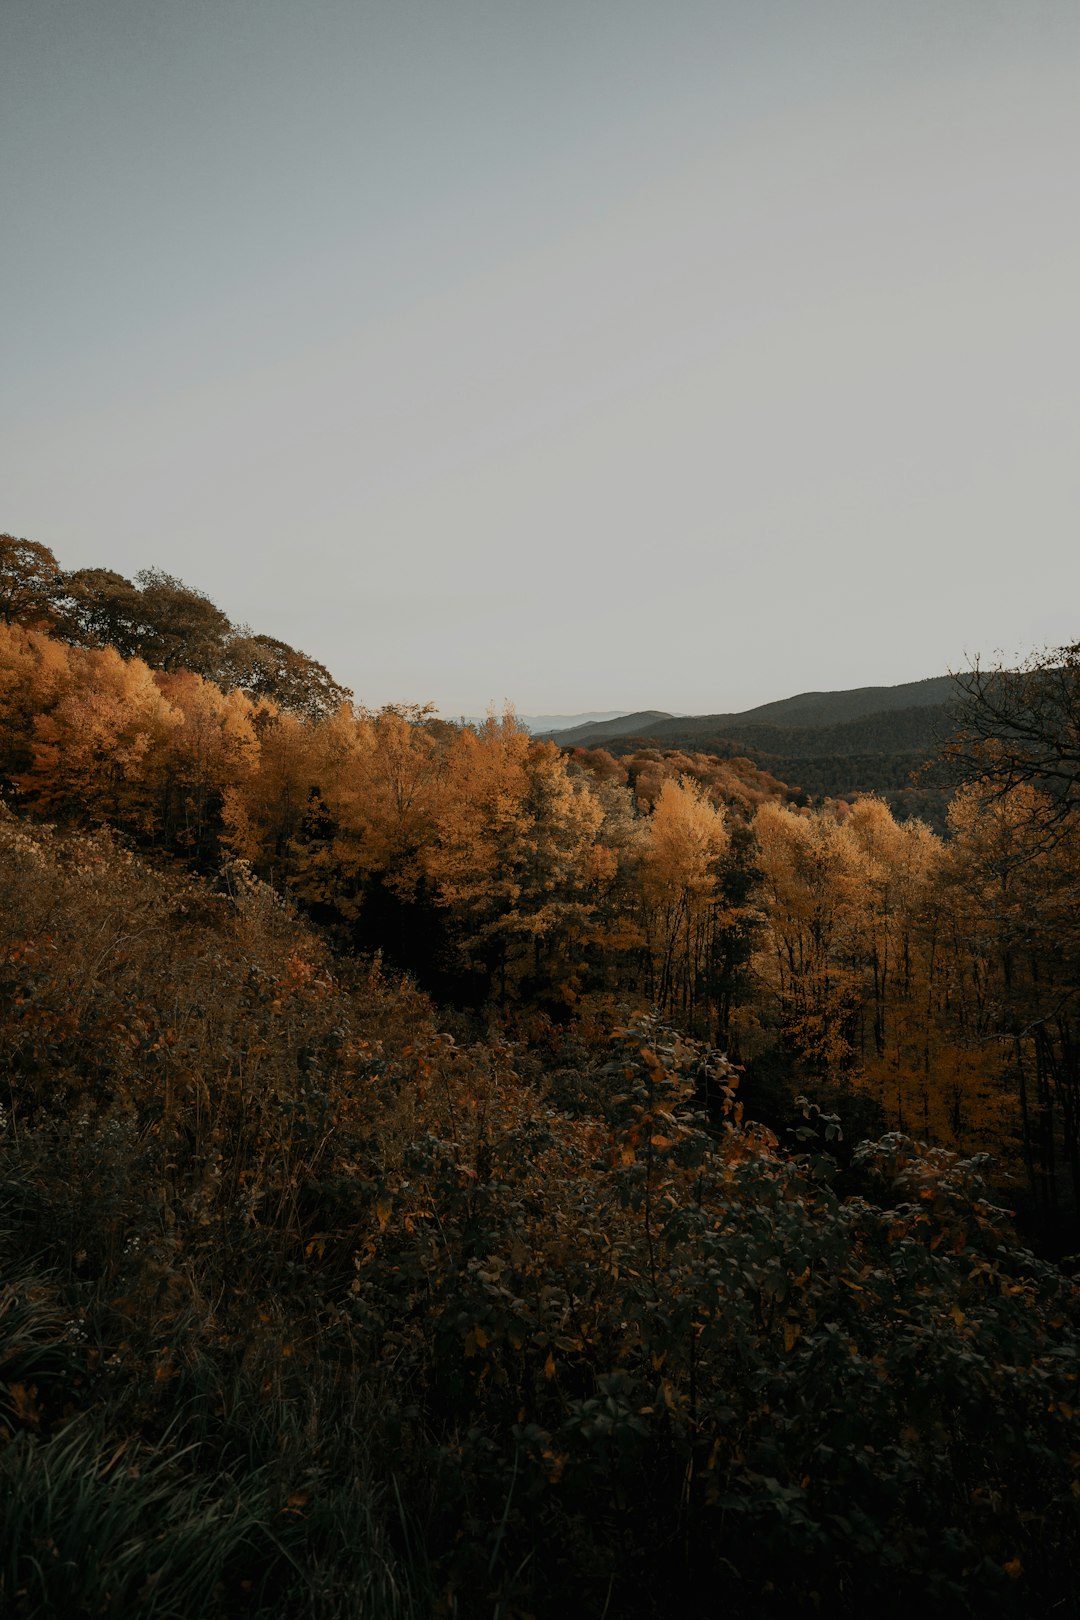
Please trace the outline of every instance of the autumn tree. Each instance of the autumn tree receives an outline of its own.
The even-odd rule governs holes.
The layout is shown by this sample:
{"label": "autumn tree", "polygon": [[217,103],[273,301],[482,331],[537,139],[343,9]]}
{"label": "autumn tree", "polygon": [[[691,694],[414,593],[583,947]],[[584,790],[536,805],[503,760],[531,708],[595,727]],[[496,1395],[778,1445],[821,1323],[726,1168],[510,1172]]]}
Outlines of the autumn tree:
{"label": "autumn tree", "polygon": [[997,1074],[998,1088],[1010,1096],[1018,1113],[1023,1156],[1036,1209],[1049,1230],[1076,1220],[1080,1212],[1080,916],[1075,899],[1080,885],[1080,840],[1075,823],[1058,822],[1054,839],[1032,849],[1031,827],[1050,827],[1055,810],[1032,785],[1019,785],[1004,794],[990,782],[973,784],[958,794],[950,811],[953,891],[962,903],[971,954],[967,993],[971,1037],[980,1040],[984,1067]]}
{"label": "autumn tree", "polygon": [[310,729],[312,786],[306,818],[292,846],[297,865],[291,885],[307,901],[329,906],[358,932],[354,938],[372,948],[384,947],[410,967],[419,967],[429,954],[415,949],[421,935],[434,927],[425,915],[425,854],[433,835],[433,813],[439,795],[444,751],[426,709],[389,707],[375,714],[344,705]]}
{"label": "autumn tree", "polygon": [[668,779],[662,783],[651,815],[640,870],[646,934],[653,968],[652,991],[656,1003],[668,1015],[682,1015],[692,1027],[711,951],[721,893],[720,862],[731,841],[723,812],[712,804],[689,777],[675,781]]}
{"label": "autumn tree", "polygon": [[9,625],[20,623],[41,628],[47,626],[52,620],[55,601],[60,587],[61,573],[52,551],[42,544],[6,534],[0,534],[0,622]]}
{"label": "autumn tree", "polygon": [[49,636],[15,625],[0,623],[0,791],[13,791],[17,779],[32,763],[36,719],[53,707],[70,678],[67,648]]}
{"label": "autumn tree", "polygon": [[299,831],[308,806],[313,776],[311,732],[295,715],[280,714],[272,703],[254,706],[250,721],[258,743],[256,767],[229,784],[222,796],[223,844],[236,857],[250,862],[260,875],[275,884],[286,885],[294,870],[292,842]]}
{"label": "autumn tree", "polygon": [[1034,844],[1052,842],[1080,816],[1080,641],[1033,655],[1017,669],[976,664],[955,677],[960,696],[956,713],[955,733],[945,748],[946,760],[960,782],[980,782],[1002,797],[1023,784],[1037,787],[1042,795],[1038,816],[1030,827]]}
{"label": "autumn tree", "polygon": [[762,878],[762,898],[767,921],[757,961],[762,984],[769,987],[784,1044],[819,1073],[837,1072],[851,1064],[861,991],[858,958],[858,880],[854,852],[835,817],[825,810],[802,814],[767,802],[758,809],[753,823]]}
{"label": "autumn tree", "polygon": [[241,630],[229,638],[221,652],[215,677],[223,686],[240,688],[255,700],[269,699],[280,709],[294,713],[308,721],[324,720],[352,696],[351,691],[336,681],[322,664],[278,639]]}
{"label": "autumn tree", "polygon": [[186,669],[156,676],[157,687],[180,719],[171,732],[162,778],[161,829],[166,841],[199,856],[216,847],[224,796],[258,768],[259,745],[253,722],[253,705],[240,691],[224,693],[219,687]]}
{"label": "autumn tree", "polygon": [[20,784],[31,804],[51,815],[85,817],[147,833],[158,827],[163,782],[170,743],[183,718],[156,686],[152,673],[140,659],[123,660],[113,647],[101,649],[73,649],[68,657],[69,674],[53,707],[35,718],[34,762]]}
{"label": "autumn tree", "polygon": [[63,590],[58,602],[57,634],[78,646],[96,647],[113,646],[122,657],[138,657],[151,631],[145,619],[141,593],[131,581],[114,570],[89,566],[63,574]]}
{"label": "autumn tree", "polygon": [[858,799],[843,820],[844,835],[852,851],[857,878],[861,887],[861,950],[870,971],[873,1047],[879,1058],[885,1051],[889,1008],[897,1001],[910,998],[915,970],[915,927],[938,842],[921,821],[897,822],[883,799],[868,795]]}
{"label": "autumn tree", "polygon": [[535,741],[510,711],[501,720],[491,717],[478,729],[461,728],[449,748],[445,781],[435,815],[435,836],[425,862],[439,901],[455,919],[463,958],[497,975],[504,992],[511,967],[538,970],[545,950],[555,938],[568,938],[584,925],[591,910],[589,855],[604,814],[581,780],[570,777],[566,763],[554,744]]}

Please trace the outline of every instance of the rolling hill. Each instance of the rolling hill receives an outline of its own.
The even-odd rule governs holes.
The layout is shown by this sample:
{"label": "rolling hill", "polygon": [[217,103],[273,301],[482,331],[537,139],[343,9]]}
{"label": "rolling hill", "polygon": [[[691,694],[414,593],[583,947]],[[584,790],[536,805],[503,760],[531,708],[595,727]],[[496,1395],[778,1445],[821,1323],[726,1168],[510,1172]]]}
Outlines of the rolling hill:
{"label": "rolling hill", "polygon": [[746,756],[773,775],[813,797],[848,798],[860,792],[881,792],[899,815],[919,814],[941,826],[947,797],[943,789],[912,783],[911,776],[936,754],[950,727],[951,701],[956,690],[953,677],[946,675],[890,687],[870,687],[833,692],[807,692],[736,713],[675,717],[656,710],[554,734],[562,746],[603,747],[618,756],[653,747],[729,757]]}
{"label": "rolling hill", "polygon": [[[542,734],[565,746],[598,746],[607,738],[636,736],[642,734],[657,735],[661,727],[668,723],[680,724],[680,718],[666,711],[640,711],[595,722],[560,728],[552,728]],[[684,720],[694,717],[680,717]]]}

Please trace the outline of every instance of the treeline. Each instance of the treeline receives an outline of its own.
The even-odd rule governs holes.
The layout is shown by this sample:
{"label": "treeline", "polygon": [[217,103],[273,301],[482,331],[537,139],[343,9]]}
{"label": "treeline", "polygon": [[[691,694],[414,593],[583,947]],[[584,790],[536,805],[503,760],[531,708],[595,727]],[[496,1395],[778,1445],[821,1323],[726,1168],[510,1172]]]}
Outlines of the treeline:
{"label": "treeline", "polygon": [[352,693],[338,683],[320,663],[278,639],[236,625],[204,594],[158,568],[141,571],[133,582],[114,571],[95,567],[64,571],[49,548],[39,543],[0,533],[0,622],[47,630],[58,639],[83,648],[114,648],[123,658],[139,658],[150,667],[166,671],[187,670],[230,690],[235,688],[311,719],[331,712]]}
{"label": "treeline", "polygon": [[111,648],[80,648],[19,624],[0,627],[0,775],[14,804],[58,822],[106,824],[213,869],[223,857],[241,858],[352,949],[383,950],[446,1001],[477,1007],[494,998],[520,1026],[579,1017],[591,1003],[631,998],[746,1063],[762,1109],[780,1118],[799,1088],[816,1088],[867,1128],[915,1129],[927,1140],[966,1151],[992,1150],[1006,1179],[1023,1180],[1031,1215],[1047,1242],[1066,1243],[1080,1206],[1080,1039],[1076,1019],[1080,940],[1075,899],[1080,853],[1075,831],[1032,853],[1020,836],[1048,801],[1034,786],[966,787],[952,801],[948,841],[917,821],[898,823],[880,799],[811,808],[750,762],[646,749],[624,758],[534,741],[511,715],[462,729],[413,710],[369,713],[346,702],[315,718],[181,669],[154,669]]}
{"label": "treeline", "polygon": [[610,741],[610,752],[621,758],[646,746],[681,749],[727,758],[748,757],[764,771],[820,801],[870,792],[883,796],[900,820],[915,817],[926,820],[945,836],[949,792],[927,769],[951,733],[953,709],[945,703],[889,710],[830,725],[739,724],[711,734],[699,724],[682,736],[669,721],[661,738],[623,738]]}
{"label": "treeline", "polygon": [[316,721],[183,670],[151,670],[140,658],[124,659],[114,649],[73,648],[44,632],[0,625],[0,771],[16,803],[42,817],[109,824],[157,847],[189,854],[206,864],[237,855],[352,942],[391,943],[411,967],[462,975],[479,997],[518,990],[566,1006],[584,990],[622,983],[621,960],[629,954],[665,1003],[686,980],[687,939],[717,902],[716,879],[730,841],[724,804],[743,816],[783,787],[758,771],[676,756],[639,761],[633,790],[625,770],[604,754],[568,758],[551,743],[535,743],[510,714],[476,729],[451,726],[418,711],[369,713],[346,703]]}
{"label": "treeline", "polygon": [[[1080,1194],[1080,907],[1080,817],[1060,816],[1076,699],[1067,663],[981,681],[1016,723],[979,742],[987,701],[978,689],[968,721],[967,784],[952,798],[945,840],[917,819],[899,823],[880,799],[839,800],[816,807],[750,760],[640,746],[622,756],[533,740],[510,714],[473,729],[449,725],[420,710],[356,708],[310,659],[286,702],[176,664],[181,653],[207,668],[235,634],[206,597],[155,574],[129,593],[151,605],[123,621],[156,661],[73,640],[112,633],[115,621],[89,618],[90,584],[13,541],[0,582],[0,781],[14,804],[62,823],[103,823],[213,870],[222,858],[241,858],[351,949],[382,950],[446,1002],[477,1007],[494,999],[522,1029],[584,1016],[592,1004],[647,1006],[746,1065],[759,1110],[781,1124],[798,1089],[809,1087],[839,1106],[856,1128],[915,1129],[927,1140],[963,1151],[992,1151],[1005,1184],[1017,1183],[1043,1242],[1075,1247]],[[1042,723],[1049,754],[1003,780],[995,776],[1017,736],[1030,738]],[[1049,817],[1055,837],[1031,840]]]}

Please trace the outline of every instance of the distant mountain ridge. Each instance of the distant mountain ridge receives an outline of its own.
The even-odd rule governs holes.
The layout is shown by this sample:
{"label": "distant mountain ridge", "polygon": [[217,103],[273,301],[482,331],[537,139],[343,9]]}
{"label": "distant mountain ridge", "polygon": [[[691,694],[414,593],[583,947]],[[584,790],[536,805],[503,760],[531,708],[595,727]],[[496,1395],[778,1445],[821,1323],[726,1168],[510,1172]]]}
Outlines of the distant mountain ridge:
{"label": "distant mountain ridge", "polygon": [[958,694],[954,677],[946,675],[889,687],[870,687],[832,692],[806,692],[738,713],[678,717],[650,711],[556,733],[553,740],[565,747],[603,747],[618,756],[651,747],[727,757],[745,756],[775,777],[815,797],[849,798],[861,792],[883,793],[898,814],[919,814],[942,828],[948,795],[943,788],[913,783],[912,777],[936,754],[949,731],[953,700]]}
{"label": "distant mountain ridge", "polygon": [[[595,746],[607,738],[633,736],[643,734],[655,735],[657,727],[668,722],[679,722],[680,718],[667,711],[650,710],[607,717],[597,722],[580,724],[564,728],[551,728],[543,733],[564,746]],[[695,717],[681,717],[692,722]]]}
{"label": "distant mountain ridge", "polygon": [[[553,735],[568,729],[580,729],[587,725],[611,722],[628,716],[628,711],[589,711],[568,715],[563,714],[533,715],[518,714],[517,719],[533,734],[539,736]],[[464,715],[457,718],[470,725],[482,724],[487,716]]]}
{"label": "distant mountain ridge", "polygon": [[806,692],[744,711],[692,716],[675,716],[663,711],[645,711],[559,731],[556,739],[565,746],[597,746],[606,740],[625,737],[680,738],[680,742],[697,735],[717,735],[746,726],[774,725],[793,728],[833,726],[862,717],[898,709],[930,707],[950,702],[956,691],[954,677],[947,675],[891,686],[878,686],[827,692]]}

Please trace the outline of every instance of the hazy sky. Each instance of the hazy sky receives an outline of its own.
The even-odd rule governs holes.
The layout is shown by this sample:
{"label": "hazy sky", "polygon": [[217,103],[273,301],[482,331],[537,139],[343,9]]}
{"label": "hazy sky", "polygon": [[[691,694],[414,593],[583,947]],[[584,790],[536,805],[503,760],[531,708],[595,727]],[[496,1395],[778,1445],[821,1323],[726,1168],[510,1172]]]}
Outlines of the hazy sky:
{"label": "hazy sky", "polygon": [[1080,636],[1080,5],[1072,0],[234,0],[0,0],[0,527],[51,545],[64,566],[164,567],[206,591],[232,615],[311,652],[369,703],[434,700],[447,714],[513,701],[523,712],[596,708],[736,709],[796,691],[914,680],[999,648],[1009,653]]}

